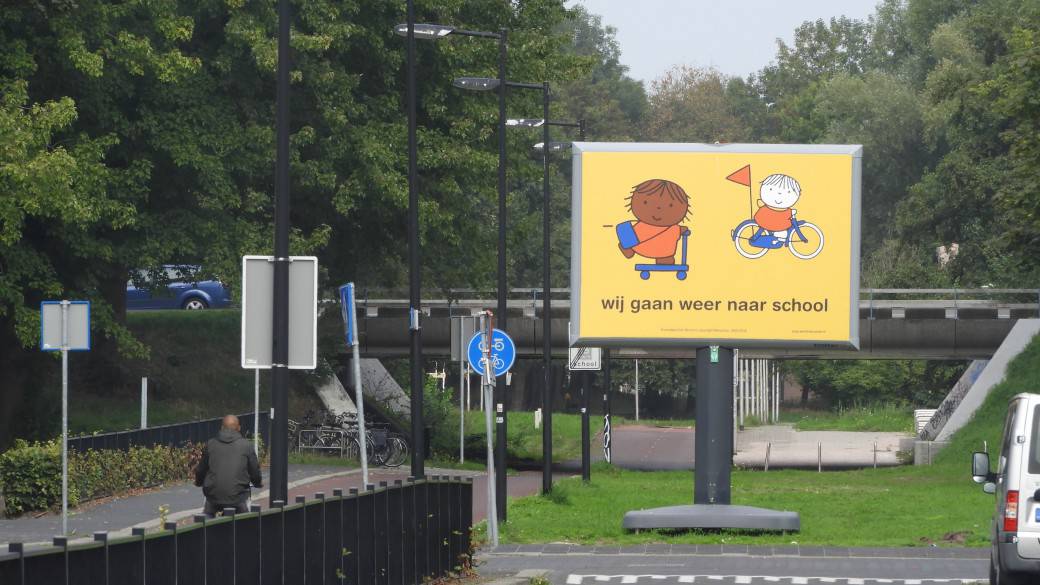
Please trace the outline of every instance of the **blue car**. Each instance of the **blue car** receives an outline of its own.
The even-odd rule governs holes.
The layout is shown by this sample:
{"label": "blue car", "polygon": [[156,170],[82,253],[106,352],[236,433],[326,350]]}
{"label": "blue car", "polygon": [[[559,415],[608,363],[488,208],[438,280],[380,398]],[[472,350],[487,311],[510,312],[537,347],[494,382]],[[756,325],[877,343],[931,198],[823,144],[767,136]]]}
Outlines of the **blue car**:
{"label": "blue car", "polygon": [[153,274],[146,270],[138,270],[128,279],[126,297],[128,310],[164,309],[176,309],[197,310],[228,307],[231,300],[230,290],[218,280],[198,280],[196,276],[199,271],[199,266],[186,266],[168,265],[163,267],[158,279],[153,279]]}

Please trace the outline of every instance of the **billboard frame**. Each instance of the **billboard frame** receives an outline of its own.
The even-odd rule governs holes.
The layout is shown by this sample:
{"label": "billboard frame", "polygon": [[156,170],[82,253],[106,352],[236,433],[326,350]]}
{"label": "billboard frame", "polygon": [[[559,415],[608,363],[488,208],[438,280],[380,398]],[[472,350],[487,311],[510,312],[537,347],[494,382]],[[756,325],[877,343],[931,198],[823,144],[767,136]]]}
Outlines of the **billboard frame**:
{"label": "billboard frame", "polygon": [[[735,348],[845,348],[858,351],[860,344],[858,307],[860,271],[862,176],[862,145],[747,144],[575,142],[572,148],[571,288],[572,299],[568,329],[569,346],[576,347],[630,348],[635,347],[657,348],[719,345]],[[582,189],[582,172],[583,154],[588,152],[757,154],[844,155],[851,157],[851,207],[853,211],[851,219],[849,340],[718,339],[714,338],[666,338],[580,337],[581,279]]]}

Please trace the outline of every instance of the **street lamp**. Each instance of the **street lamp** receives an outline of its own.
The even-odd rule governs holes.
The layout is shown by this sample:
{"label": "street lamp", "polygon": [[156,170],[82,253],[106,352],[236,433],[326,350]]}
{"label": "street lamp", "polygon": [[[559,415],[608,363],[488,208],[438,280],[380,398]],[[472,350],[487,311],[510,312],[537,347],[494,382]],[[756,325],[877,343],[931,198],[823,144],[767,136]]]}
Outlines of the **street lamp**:
{"label": "street lamp", "polygon": [[[507,123],[505,107],[506,88],[541,90],[547,94],[548,85],[508,81],[505,76],[506,32],[504,28],[500,35],[499,70],[499,78],[464,77],[456,78],[452,85],[463,90],[484,91],[497,90],[499,99],[498,139],[499,143],[498,184],[498,253],[498,271],[497,318],[502,330],[506,331],[507,314],[506,299],[506,263],[505,259],[506,247],[506,149],[505,130]],[[496,440],[496,491],[500,494],[506,494],[506,451],[507,413],[504,377],[497,377],[496,382],[497,427]],[[506,521],[506,498],[502,497],[496,501],[499,520]]]}
{"label": "street lamp", "polygon": [[[491,81],[479,78],[460,78],[454,83],[458,88],[485,91],[508,85],[506,78],[507,30],[503,28],[498,32],[473,31],[435,24],[414,24],[413,0],[408,0],[408,20],[406,24],[395,26],[395,34],[409,37],[408,87],[410,92],[409,129],[410,171],[409,175],[410,195],[410,210],[415,182],[414,167],[415,163],[414,146],[415,121],[414,116],[414,38],[434,40],[453,35],[497,39],[499,47],[498,58],[498,78]],[[498,176],[498,217],[497,320],[501,329],[507,332],[506,281],[506,186],[505,92],[500,90],[498,103],[499,109],[498,138],[499,155]],[[500,422],[497,427],[496,456],[498,463],[495,481],[498,493],[506,494],[506,408],[504,379],[500,376],[496,381],[496,402],[500,405]],[[418,361],[413,333],[412,385],[413,443],[417,435],[421,438],[421,427],[417,430],[415,413],[421,413],[421,371]],[[506,516],[506,500],[504,496],[497,501],[498,517],[504,521]],[[418,306],[417,284],[412,304]],[[412,277],[413,281],[418,279],[416,263]],[[416,459],[413,457],[412,472],[416,475]],[[417,247],[417,226],[410,239],[415,238]],[[422,471],[421,462],[417,470]]]}
{"label": "street lamp", "polygon": [[[409,195],[408,228],[410,310],[409,315],[411,368],[410,377],[411,436],[413,449],[411,464],[411,476],[419,479],[425,476],[424,468],[425,442],[423,423],[423,381],[421,331],[419,324],[421,273],[419,254],[419,235],[417,171],[415,39],[435,40],[452,35],[457,35],[500,39],[500,76],[504,81],[505,31],[500,34],[458,29],[451,26],[425,23],[415,23],[414,0],[407,0],[406,23],[395,26],[394,33],[406,38],[406,91],[408,134],[408,175]],[[504,284],[504,236],[500,234],[500,291]],[[504,218],[504,169],[500,169],[499,185],[500,193],[500,213]],[[504,293],[500,292],[499,313],[503,329],[505,322]],[[504,97],[500,102],[500,113],[504,117]],[[500,152],[504,153],[505,144],[504,139],[500,141]]]}
{"label": "street lamp", "polygon": [[[549,132],[550,126],[570,127],[578,128],[581,139],[584,139],[585,121],[581,120],[575,123],[554,121],[549,118],[550,93],[548,81],[543,86],[543,119],[512,119],[507,121],[507,125],[521,127],[542,128],[543,141],[534,146],[543,154],[543,300],[542,306],[543,376],[542,406],[543,416],[543,460],[542,491],[545,495],[552,490],[552,413],[551,374],[551,297],[550,242],[551,224],[550,206],[551,202],[549,172],[549,153],[570,148],[570,142],[551,142]],[[587,435],[587,422],[588,410],[587,399],[588,389],[585,385],[585,412],[583,416],[583,442]],[[587,476],[586,466],[583,460],[583,478]],[[544,144],[550,145],[547,153]]]}

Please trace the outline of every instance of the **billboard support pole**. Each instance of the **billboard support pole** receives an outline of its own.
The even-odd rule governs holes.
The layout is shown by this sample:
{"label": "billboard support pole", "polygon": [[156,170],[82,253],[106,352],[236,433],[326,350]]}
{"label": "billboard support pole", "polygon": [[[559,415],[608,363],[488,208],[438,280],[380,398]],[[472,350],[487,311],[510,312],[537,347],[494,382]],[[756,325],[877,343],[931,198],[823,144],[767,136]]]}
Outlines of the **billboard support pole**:
{"label": "billboard support pole", "polygon": [[708,347],[697,348],[695,451],[694,504],[630,511],[625,514],[622,527],[627,530],[693,528],[727,528],[751,530],[800,531],[800,517],[797,512],[779,511],[749,506],[731,505],[731,474],[733,458],[733,403],[731,394],[733,389],[734,349],[717,347],[717,360],[712,360],[712,349]]}

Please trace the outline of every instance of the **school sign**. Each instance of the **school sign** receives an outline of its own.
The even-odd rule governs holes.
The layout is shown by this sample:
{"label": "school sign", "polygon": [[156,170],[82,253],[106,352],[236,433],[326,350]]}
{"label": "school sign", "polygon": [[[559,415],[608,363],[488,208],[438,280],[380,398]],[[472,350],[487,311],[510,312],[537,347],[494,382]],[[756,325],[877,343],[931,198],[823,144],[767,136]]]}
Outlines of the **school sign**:
{"label": "school sign", "polygon": [[575,143],[574,148],[570,345],[574,346],[659,347],[717,344],[733,347],[859,347],[858,292],[859,288],[861,145],[816,145]]}

